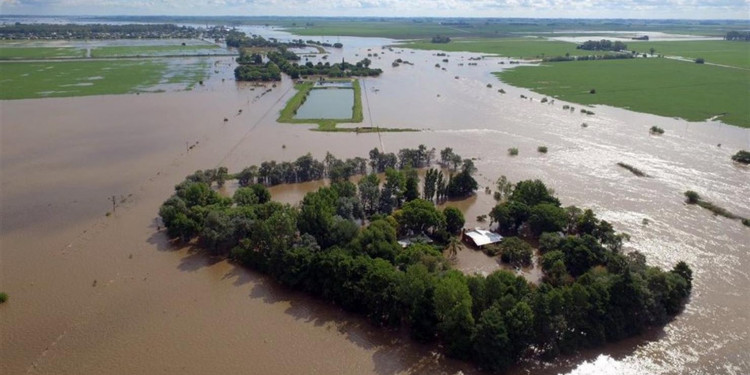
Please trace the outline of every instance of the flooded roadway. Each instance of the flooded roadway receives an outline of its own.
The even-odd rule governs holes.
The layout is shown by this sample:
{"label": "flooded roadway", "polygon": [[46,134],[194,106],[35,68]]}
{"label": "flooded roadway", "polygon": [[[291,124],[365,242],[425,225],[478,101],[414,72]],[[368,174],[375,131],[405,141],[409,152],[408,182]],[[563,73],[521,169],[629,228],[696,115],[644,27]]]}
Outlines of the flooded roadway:
{"label": "flooded roadway", "polygon": [[[500,83],[489,73],[509,66],[489,58],[468,66],[469,54],[450,53],[447,65],[431,53],[394,49],[372,63],[386,72],[381,77],[364,79],[365,125],[426,129],[418,133],[353,134],[310,132],[307,125],[276,124],[277,113],[294,93],[286,79],[265,96],[231,80],[232,69],[227,58],[205,86],[190,92],[10,101],[0,102],[0,221],[0,288],[11,296],[0,308],[0,373],[83,374],[181,373],[186,374],[227,373],[396,374],[475,373],[469,364],[441,358],[432,347],[418,346],[398,332],[382,332],[360,318],[278,286],[258,274],[169,245],[154,224],[158,208],[184,176],[196,170],[224,165],[232,171],[266,160],[292,160],[308,152],[322,159],[328,150],[338,157],[367,156],[367,151],[382,145],[387,153],[422,144],[439,149],[449,146],[464,157],[476,157],[480,194],[463,204],[469,227],[476,225],[475,217],[488,212],[494,201],[481,191],[503,174],[513,181],[538,177],[551,186],[564,204],[591,208],[621,231],[633,235],[626,248],[644,251],[650,263],[669,268],[685,259],[695,270],[693,295],[685,311],[660,331],[547,365],[531,364],[514,369],[513,373],[741,374],[750,372],[750,274],[750,230],[738,222],[713,216],[699,207],[684,205],[682,193],[689,189],[737,214],[750,217],[750,169],[731,163],[730,154],[750,147],[750,131],[717,123],[693,123],[605,107],[593,107],[594,117],[561,109],[565,103],[541,104],[539,95]],[[359,60],[370,52],[383,53],[378,40],[340,38],[346,47],[331,54],[329,61]],[[302,196],[312,186],[274,189],[276,197]],[[614,164],[621,161],[637,167],[653,177],[638,178]],[[647,130],[654,124],[666,130],[664,136],[650,136]],[[396,57],[415,63],[391,68]],[[111,217],[104,214],[112,210],[111,195],[119,203]],[[547,155],[535,152],[540,144],[549,147]],[[519,156],[507,156],[509,147],[519,148]]]}

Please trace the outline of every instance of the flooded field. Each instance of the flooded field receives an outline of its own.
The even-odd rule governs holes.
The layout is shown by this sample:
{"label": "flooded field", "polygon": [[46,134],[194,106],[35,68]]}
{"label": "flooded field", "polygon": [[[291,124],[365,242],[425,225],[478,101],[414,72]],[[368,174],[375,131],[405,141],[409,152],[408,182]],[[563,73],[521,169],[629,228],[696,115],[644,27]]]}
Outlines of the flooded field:
{"label": "flooded field", "polygon": [[[476,158],[480,192],[470,200],[452,203],[464,209],[468,227],[481,225],[474,218],[488,212],[495,201],[482,191],[503,174],[513,181],[538,177],[554,188],[564,205],[590,207],[619,230],[633,235],[625,249],[643,251],[651,264],[669,268],[683,259],[695,270],[693,295],[684,312],[662,330],[550,364],[526,364],[510,371],[514,374],[675,374],[750,373],[750,273],[750,229],[683,202],[682,192],[689,189],[737,214],[750,217],[750,169],[732,163],[729,156],[750,146],[750,131],[715,122],[693,123],[606,107],[593,107],[594,117],[561,109],[565,102],[541,103],[539,95],[500,83],[490,73],[509,66],[507,60],[486,58],[468,66],[470,54],[450,53],[448,65],[432,53],[380,48],[390,40],[340,37],[345,49],[330,51],[330,61],[355,61],[374,51],[373,66],[384,69],[382,77],[362,79],[363,103],[370,110],[361,126],[416,127],[424,132],[369,134],[311,132],[306,125],[276,124],[279,111],[295,92],[288,78],[264,95],[232,80],[231,58],[223,57],[206,83],[189,92],[2,101],[0,141],[0,288],[11,296],[0,308],[0,373],[70,374],[237,373],[438,374],[477,373],[469,364],[442,358],[434,347],[415,345],[405,334],[372,328],[365,320],[273,284],[256,273],[197,254],[191,246],[174,248],[156,226],[158,208],[184,176],[200,169],[227,166],[231,172],[267,160],[288,161],[310,152],[321,160],[328,150],[339,157],[365,156],[375,146],[391,152],[421,144]],[[319,184],[272,188],[275,197],[292,203]],[[486,261],[464,250],[459,261],[482,272]],[[653,177],[639,178],[616,166],[617,161],[631,164]],[[663,136],[650,136],[648,130],[654,124],[666,130]],[[400,57],[415,64],[392,68],[390,62]],[[518,147],[519,156],[507,156],[509,147]],[[535,152],[541,144],[550,149],[545,155]]]}

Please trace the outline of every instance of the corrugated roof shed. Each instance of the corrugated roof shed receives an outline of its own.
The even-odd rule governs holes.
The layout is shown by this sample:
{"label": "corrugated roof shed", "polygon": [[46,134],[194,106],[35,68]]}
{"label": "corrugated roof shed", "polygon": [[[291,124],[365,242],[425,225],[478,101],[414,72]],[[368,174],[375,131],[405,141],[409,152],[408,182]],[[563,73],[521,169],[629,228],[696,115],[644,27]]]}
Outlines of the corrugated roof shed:
{"label": "corrugated roof shed", "polygon": [[469,237],[473,241],[476,246],[483,246],[489,244],[496,243],[501,241],[503,237],[496,233],[490,231],[484,230],[478,228],[473,230],[465,232],[465,235]]}

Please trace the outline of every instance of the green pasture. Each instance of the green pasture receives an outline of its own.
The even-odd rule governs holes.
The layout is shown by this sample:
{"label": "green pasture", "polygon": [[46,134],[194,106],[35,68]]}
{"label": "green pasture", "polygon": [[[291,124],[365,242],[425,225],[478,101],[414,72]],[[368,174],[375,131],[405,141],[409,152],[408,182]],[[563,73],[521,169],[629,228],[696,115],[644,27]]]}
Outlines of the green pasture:
{"label": "green pasture", "polygon": [[139,60],[83,60],[30,63],[26,62],[14,62],[0,63],[0,100],[51,97],[62,97],[96,95],[117,94],[161,90],[160,86],[168,84],[170,88],[189,89],[205,76],[209,65],[205,60],[199,59],[177,63],[159,59]]}
{"label": "green pasture", "polygon": [[91,55],[93,58],[114,57],[174,56],[185,55],[190,55],[209,54],[216,53],[220,47],[213,44],[202,44],[198,45],[144,45],[122,46],[112,46],[96,47],[91,50]]}
{"label": "green pasture", "polygon": [[6,45],[0,44],[0,60],[22,60],[39,59],[62,58],[81,58],[85,57],[85,49],[74,47],[10,47]]}
{"label": "green pasture", "polygon": [[[548,63],[538,67],[520,66],[496,74],[505,82],[512,85],[527,88],[544,95],[582,104],[602,104],[670,117],[677,117],[692,121],[701,121],[723,113],[721,120],[725,123],[743,127],[750,127],[750,71],[665,59],[648,59],[612,60]],[[595,88],[596,94],[588,93]]]}
{"label": "green pasture", "polygon": [[701,57],[705,59],[706,63],[712,63],[731,66],[746,69],[750,69],[750,43],[737,41],[688,41],[662,42],[640,41],[627,42],[628,48],[643,53],[650,53],[649,49],[654,47],[656,55],[675,56],[680,56],[692,59]]}

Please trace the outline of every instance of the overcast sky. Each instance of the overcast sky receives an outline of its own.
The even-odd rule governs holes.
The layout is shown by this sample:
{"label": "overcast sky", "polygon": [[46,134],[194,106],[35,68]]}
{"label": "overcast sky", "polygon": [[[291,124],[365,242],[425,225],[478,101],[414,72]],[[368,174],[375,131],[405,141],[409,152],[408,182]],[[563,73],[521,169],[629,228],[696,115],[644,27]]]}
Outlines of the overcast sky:
{"label": "overcast sky", "polygon": [[269,15],[292,16],[371,16],[402,17],[421,16],[450,17],[518,17],[559,18],[674,18],[701,19],[750,19],[750,0],[1,0],[0,14],[57,15],[233,15],[254,16]]}

